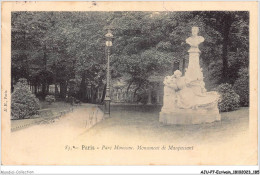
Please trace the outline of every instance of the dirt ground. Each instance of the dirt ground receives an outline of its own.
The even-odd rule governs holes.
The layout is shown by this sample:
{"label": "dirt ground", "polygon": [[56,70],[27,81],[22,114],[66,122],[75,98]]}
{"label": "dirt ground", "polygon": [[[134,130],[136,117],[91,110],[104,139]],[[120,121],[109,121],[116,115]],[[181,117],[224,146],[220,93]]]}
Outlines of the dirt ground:
{"label": "dirt ground", "polygon": [[[222,121],[212,123],[195,125],[186,125],[184,126],[172,125],[165,126],[158,122],[160,107],[156,106],[142,106],[138,105],[124,106],[111,106],[111,117],[104,119],[102,111],[94,105],[87,104],[66,115],[53,123],[44,125],[38,125],[18,131],[10,133],[8,141],[4,143],[8,149],[3,150],[4,164],[49,165],[145,165],[149,164],[164,165],[196,165],[200,164],[207,165],[237,165],[247,163],[251,164],[255,162],[254,156],[247,150],[255,151],[248,142],[249,108],[241,108],[234,112],[221,113]],[[166,146],[167,150],[169,146],[178,147],[189,147],[193,150],[185,151],[168,151],[138,150],[138,146],[145,147],[161,147]],[[114,149],[118,146],[123,149]],[[130,150],[124,150],[129,148],[134,148]]]}
{"label": "dirt ground", "polygon": [[100,134],[100,138],[101,137],[108,132],[113,133],[116,135],[120,134],[124,136],[131,137],[143,139],[149,138],[149,140],[157,142],[157,141],[161,142],[165,141],[168,142],[169,140],[178,141],[176,140],[192,143],[196,143],[216,141],[222,142],[226,141],[236,135],[247,131],[249,126],[249,112],[248,108],[241,108],[237,111],[227,112],[221,113],[222,119],[220,122],[216,122],[203,124],[193,125],[169,125],[165,126],[158,122],[159,114],[160,110],[160,106],[142,106],[138,105],[134,106],[123,106],[113,106],[111,112],[112,117],[101,123],[90,130],[85,132],[86,136],[93,134]]}

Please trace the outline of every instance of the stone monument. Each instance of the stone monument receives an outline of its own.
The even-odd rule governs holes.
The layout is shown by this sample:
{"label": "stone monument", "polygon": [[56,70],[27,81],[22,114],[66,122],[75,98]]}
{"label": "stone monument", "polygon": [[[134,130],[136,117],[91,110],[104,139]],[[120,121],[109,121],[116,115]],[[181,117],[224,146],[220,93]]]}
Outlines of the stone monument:
{"label": "stone monument", "polygon": [[219,95],[216,91],[208,92],[205,88],[205,84],[203,80],[203,75],[201,67],[200,69],[199,59],[200,51],[198,47],[204,40],[203,36],[198,36],[199,28],[197,27],[192,27],[192,36],[187,39],[186,41],[191,47],[188,52],[189,52],[189,63],[188,67],[185,72],[185,76],[183,76],[180,70],[176,70],[173,75],[165,77],[164,82],[164,95],[163,106],[160,113],[159,121],[165,124],[194,124],[207,123],[221,120],[221,117],[219,113],[218,106]]}

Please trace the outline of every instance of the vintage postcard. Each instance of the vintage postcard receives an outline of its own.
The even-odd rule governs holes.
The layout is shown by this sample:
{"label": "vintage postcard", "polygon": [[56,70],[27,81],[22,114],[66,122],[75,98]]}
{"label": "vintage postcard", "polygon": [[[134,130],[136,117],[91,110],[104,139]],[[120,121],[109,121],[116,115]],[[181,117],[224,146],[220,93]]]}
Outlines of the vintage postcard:
{"label": "vintage postcard", "polygon": [[2,165],[258,165],[258,160],[258,49],[258,2],[252,2],[101,2],[34,2],[2,2],[2,48],[1,117]]}

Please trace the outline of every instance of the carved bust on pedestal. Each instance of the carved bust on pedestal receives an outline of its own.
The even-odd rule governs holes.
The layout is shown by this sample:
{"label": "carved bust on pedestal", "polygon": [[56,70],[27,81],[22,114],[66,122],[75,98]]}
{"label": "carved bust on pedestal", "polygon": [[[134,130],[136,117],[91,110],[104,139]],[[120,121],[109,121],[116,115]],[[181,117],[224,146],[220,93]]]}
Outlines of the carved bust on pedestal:
{"label": "carved bust on pedestal", "polygon": [[189,52],[189,64],[184,77],[179,70],[176,70],[172,76],[167,76],[164,81],[164,97],[163,106],[160,115],[159,121],[165,124],[195,124],[211,122],[217,121],[221,119],[218,108],[218,102],[219,96],[217,92],[208,92],[205,88],[205,84],[203,80],[203,75],[200,67],[199,60],[199,53],[200,53],[198,45],[205,40],[202,36],[198,36],[198,27],[192,27],[192,36],[187,39],[186,41],[191,47],[188,52]]}
{"label": "carved bust on pedestal", "polygon": [[197,27],[192,27],[192,36],[186,39],[186,43],[188,43],[191,47],[188,52],[200,52],[199,48],[198,47],[200,43],[204,42],[204,37],[200,36],[198,36],[199,28]]}

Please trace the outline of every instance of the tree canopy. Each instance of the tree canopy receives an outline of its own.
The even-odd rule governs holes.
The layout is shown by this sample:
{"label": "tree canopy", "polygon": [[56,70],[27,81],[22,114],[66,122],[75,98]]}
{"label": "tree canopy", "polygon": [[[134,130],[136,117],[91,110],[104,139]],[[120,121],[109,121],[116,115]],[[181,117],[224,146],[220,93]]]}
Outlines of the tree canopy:
{"label": "tree canopy", "polygon": [[[187,51],[189,47],[184,41],[191,35],[191,27],[196,26],[200,27],[200,35],[205,38],[205,42],[200,45],[201,55],[201,64],[204,73],[206,84],[210,87],[223,82],[233,84],[238,77],[240,69],[248,68],[249,56],[249,31],[248,27],[249,21],[249,16],[248,12],[232,12],[194,11],[192,12],[12,12],[12,83],[17,82],[19,78],[26,78],[31,85],[36,87],[41,86],[42,90],[42,96],[48,95],[48,86],[55,83],[55,95],[64,99],[69,92],[67,90],[71,79],[75,80],[78,96],[84,100],[86,96],[86,86],[90,85],[94,91],[98,86],[104,86],[105,82],[106,63],[105,46],[105,35],[107,31],[105,30],[108,25],[113,26],[112,32],[114,36],[113,43],[111,50],[111,56],[112,78],[125,77],[129,87],[133,87],[137,90],[145,87],[148,82],[149,75],[164,75],[171,72],[174,61],[178,60],[183,61],[188,54]],[[60,95],[56,90],[58,85],[60,88]]]}

